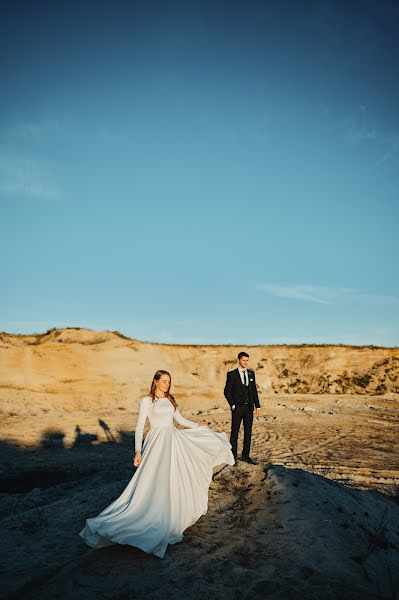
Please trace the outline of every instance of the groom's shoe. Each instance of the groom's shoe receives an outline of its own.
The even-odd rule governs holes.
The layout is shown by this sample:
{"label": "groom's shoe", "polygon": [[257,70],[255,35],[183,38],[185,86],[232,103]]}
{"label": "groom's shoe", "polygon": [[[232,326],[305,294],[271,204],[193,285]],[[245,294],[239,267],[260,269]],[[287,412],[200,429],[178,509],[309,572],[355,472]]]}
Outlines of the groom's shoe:
{"label": "groom's shoe", "polygon": [[242,460],[250,464],[254,464],[254,465],[258,464],[258,462],[254,460],[250,457],[242,457]]}

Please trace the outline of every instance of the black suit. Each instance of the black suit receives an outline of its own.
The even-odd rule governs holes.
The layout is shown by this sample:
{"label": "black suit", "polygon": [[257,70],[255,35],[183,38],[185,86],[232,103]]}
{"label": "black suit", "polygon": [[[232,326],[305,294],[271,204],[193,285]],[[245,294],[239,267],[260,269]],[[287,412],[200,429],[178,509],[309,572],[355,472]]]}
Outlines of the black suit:
{"label": "black suit", "polygon": [[237,442],[241,421],[244,423],[244,438],[242,455],[244,459],[249,457],[251,440],[254,407],[260,408],[254,370],[247,369],[248,385],[244,387],[238,368],[227,373],[227,378],[224,390],[224,394],[232,410],[232,424],[230,440],[234,457],[237,458]]}

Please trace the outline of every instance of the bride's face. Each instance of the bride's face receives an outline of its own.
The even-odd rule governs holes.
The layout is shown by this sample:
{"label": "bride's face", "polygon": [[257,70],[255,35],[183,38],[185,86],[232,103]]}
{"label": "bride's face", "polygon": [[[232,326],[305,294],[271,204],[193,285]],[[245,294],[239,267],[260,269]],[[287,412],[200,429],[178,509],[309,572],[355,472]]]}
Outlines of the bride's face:
{"label": "bride's face", "polygon": [[163,374],[157,382],[156,380],[156,387],[159,392],[165,393],[169,390],[170,384],[170,379],[168,375],[164,374]]}

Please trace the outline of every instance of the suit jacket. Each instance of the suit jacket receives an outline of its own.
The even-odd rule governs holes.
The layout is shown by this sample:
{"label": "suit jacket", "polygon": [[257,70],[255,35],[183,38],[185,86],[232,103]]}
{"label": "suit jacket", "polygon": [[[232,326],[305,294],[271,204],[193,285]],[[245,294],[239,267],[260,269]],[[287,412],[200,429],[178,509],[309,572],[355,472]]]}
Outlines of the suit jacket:
{"label": "suit jacket", "polygon": [[[245,393],[238,368],[237,368],[227,373],[227,378],[224,390],[224,394],[230,406],[244,405],[245,401]],[[253,411],[254,407],[260,408],[260,406],[256,384],[255,373],[253,370],[247,369],[249,381],[249,396],[250,406]]]}

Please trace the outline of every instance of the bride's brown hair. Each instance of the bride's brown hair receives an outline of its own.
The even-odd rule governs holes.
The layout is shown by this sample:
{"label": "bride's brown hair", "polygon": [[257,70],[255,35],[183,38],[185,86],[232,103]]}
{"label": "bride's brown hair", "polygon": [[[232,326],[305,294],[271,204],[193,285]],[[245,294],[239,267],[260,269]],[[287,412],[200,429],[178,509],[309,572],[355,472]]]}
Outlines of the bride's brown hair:
{"label": "bride's brown hair", "polygon": [[168,375],[170,380],[169,387],[167,392],[165,392],[166,397],[168,398],[176,410],[177,406],[178,406],[173,396],[170,392],[172,382],[170,373],[165,370],[157,370],[154,376],[152,381],[150,390],[149,395],[152,399],[153,404],[158,397],[156,395],[156,381],[158,381],[162,375]]}

